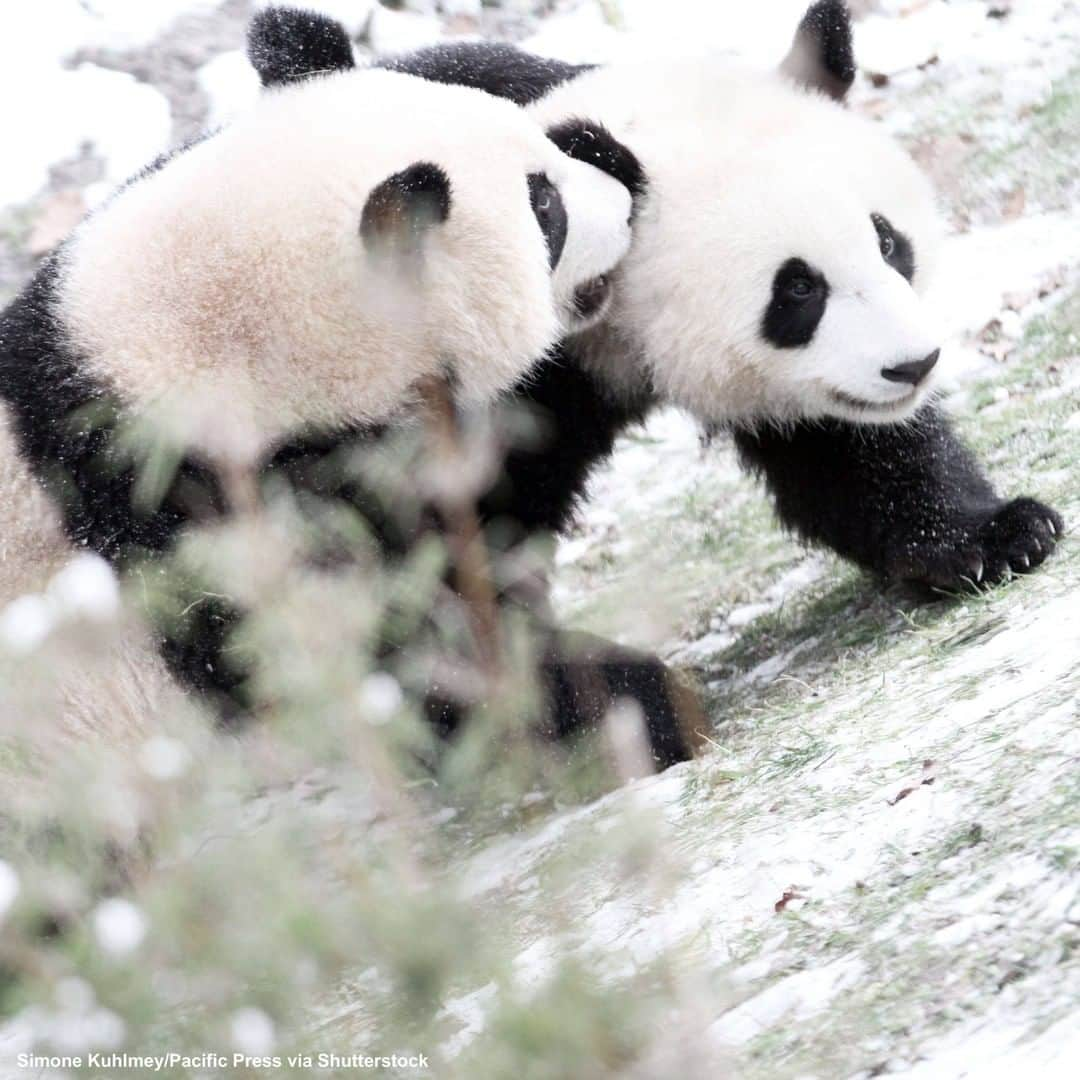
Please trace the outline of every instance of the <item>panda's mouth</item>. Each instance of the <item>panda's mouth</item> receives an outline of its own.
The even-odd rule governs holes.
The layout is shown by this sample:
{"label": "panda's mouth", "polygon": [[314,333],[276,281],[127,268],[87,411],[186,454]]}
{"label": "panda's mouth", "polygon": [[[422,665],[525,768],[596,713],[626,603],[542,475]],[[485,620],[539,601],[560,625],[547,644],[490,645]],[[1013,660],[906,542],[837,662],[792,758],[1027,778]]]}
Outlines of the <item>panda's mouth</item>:
{"label": "panda's mouth", "polygon": [[913,388],[910,392],[898,398],[892,399],[886,402],[874,402],[853,396],[838,390],[831,390],[830,394],[835,402],[849,409],[861,412],[880,413],[887,413],[906,408],[918,395],[918,388]]}
{"label": "panda's mouth", "polygon": [[611,278],[606,274],[595,277],[576,289],[573,298],[573,313],[578,321],[594,321],[602,314],[610,299],[612,291]]}

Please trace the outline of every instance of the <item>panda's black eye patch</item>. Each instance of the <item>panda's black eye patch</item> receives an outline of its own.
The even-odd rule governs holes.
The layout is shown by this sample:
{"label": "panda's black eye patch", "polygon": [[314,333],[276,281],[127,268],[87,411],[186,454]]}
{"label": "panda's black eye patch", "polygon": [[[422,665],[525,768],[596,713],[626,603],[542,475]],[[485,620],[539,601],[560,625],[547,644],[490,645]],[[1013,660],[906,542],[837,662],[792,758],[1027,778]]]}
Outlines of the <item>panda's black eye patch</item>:
{"label": "panda's black eye patch", "polygon": [[778,348],[793,348],[806,345],[811,341],[824,313],[829,293],[828,283],[823,275],[800,258],[789,258],[778,270],[774,277],[771,296],[762,321],[762,333],[765,339]]}
{"label": "panda's black eye patch", "polygon": [[915,263],[912,245],[907,236],[895,228],[884,215],[873,213],[871,219],[878,236],[880,250],[884,261],[898,272],[911,283],[915,270]]}
{"label": "panda's black eye patch", "polygon": [[568,229],[568,218],[564,203],[558,190],[544,173],[533,173],[528,176],[528,186],[531,207],[545,239],[548,249],[550,266],[553,271],[560,260],[566,241]]}

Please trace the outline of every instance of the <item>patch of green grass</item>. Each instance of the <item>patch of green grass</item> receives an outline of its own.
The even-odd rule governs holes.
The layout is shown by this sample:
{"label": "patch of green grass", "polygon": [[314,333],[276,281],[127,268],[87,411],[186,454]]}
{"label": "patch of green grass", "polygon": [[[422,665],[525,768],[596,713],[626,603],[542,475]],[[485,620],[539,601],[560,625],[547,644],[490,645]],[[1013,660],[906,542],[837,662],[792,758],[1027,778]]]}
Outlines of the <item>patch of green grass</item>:
{"label": "patch of green grass", "polygon": [[1045,368],[1068,357],[1075,358],[1080,352],[1080,289],[1073,288],[1059,302],[1052,305],[1044,312],[1031,320],[1026,327],[1023,342],[1024,349]]}
{"label": "patch of green grass", "polygon": [[922,136],[965,139],[970,149],[951,177],[953,203],[965,214],[997,220],[1007,195],[1018,187],[1023,189],[1027,203],[1045,210],[1069,209],[1080,191],[1080,148],[1074,135],[1080,126],[1080,68],[1073,69],[1056,80],[1047,99],[1029,112],[1023,112],[1010,124],[990,122],[1004,115],[1000,89],[980,92],[979,96],[952,101],[933,83],[915,95],[912,104],[920,119],[919,130]]}
{"label": "patch of green grass", "polygon": [[825,738],[807,729],[803,729],[786,733],[787,741],[769,753],[768,757],[758,771],[758,775],[763,782],[770,783],[782,778],[824,758],[830,751],[831,745]]}

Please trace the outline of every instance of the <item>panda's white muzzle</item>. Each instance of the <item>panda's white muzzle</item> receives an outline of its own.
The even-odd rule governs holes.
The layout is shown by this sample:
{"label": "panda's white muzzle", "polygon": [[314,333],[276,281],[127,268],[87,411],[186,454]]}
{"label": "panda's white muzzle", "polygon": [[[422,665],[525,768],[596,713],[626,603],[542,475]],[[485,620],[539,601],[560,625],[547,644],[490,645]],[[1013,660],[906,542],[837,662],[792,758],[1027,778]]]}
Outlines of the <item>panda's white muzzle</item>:
{"label": "panda's white muzzle", "polygon": [[923,401],[933,381],[932,375],[939,361],[942,336],[936,322],[910,284],[891,268],[884,267],[871,281],[851,290],[835,290],[829,299],[828,306],[812,348],[815,355],[814,377],[825,389],[834,413],[855,420],[895,420],[913,411]]}

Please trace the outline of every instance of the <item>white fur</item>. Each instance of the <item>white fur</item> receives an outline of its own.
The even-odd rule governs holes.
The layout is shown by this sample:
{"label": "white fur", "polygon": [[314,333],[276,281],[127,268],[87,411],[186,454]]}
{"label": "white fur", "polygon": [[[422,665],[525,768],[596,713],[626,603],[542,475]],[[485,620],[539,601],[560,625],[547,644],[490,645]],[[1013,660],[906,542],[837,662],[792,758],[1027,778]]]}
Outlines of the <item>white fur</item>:
{"label": "white fur", "polygon": [[[629,194],[611,177],[561,154],[519,108],[471,89],[438,85],[387,71],[350,71],[267,92],[248,115],[122,192],[77,230],[64,255],[61,294],[62,324],[91,367],[144,415],[152,409],[181,426],[178,436],[216,458],[249,463],[278,438],[302,424],[382,419],[403,403],[418,380],[452,364],[463,401],[485,402],[512,384],[572,326],[572,292],[585,281],[611,269],[629,246]],[[368,195],[383,180],[419,161],[438,164],[451,179],[450,218],[427,233],[420,272],[396,275],[365,251],[358,228]],[[560,190],[571,218],[566,251],[553,276],[545,243],[528,201],[527,175],[543,171]]]}
{"label": "white fur", "polygon": [[[865,422],[896,420],[910,414],[926,396],[930,380],[916,391],[882,378],[881,368],[924,357],[942,344],[940,332],[921,299],[930,281],[942,235],[931,188],[909,157],[871,124],[824,97],[801,90],[778,74],[748,72],[716,57],[602,67],[555,90],[532,109],[545,126],[583,114],[603,123],[641,159],[650,185],[635,226],[632,250],[616,275],[615,298],[605,329],[593,333],[585,355],[611,379],[641,379],[641,366],[660,394],[711,422],[773,420],[835,416]],[[761,327],[776,270],[790,257],[802,258],[826,276],[831,292],[824,316],[809,346],[778,350],[762,338]],[[913,287],[882,260],[871,216],[881,212],[913,241],[917,266]],[[873,404],[868,408],[843,404],[836,393]]]}
{"label": "white fur", "polygon": [[51,575],[70,557],[71,549],[64,533],[58,509],[38,483],[22,455],[5,411],[0,407],[0,608],[19,594],[41,589]]}
{"label": "white fur", "polygon": [[[10,654],[0,660],[4,686],[0,687],[0,750],[11,733],[18,732],[20,753],[32,743],[43,759],[67,739],[95,737],[114,745],[137,741],[169,717],[178,717],[186,704],[142,623],[129,615],[117,623],[110,623],[91,651],[81,646],[58,653],[45,672],[38,663],[25,669]],[[74,551],[64,532],[58,510],[25,464],[4,409],[0,409],[0,592],[0,613],[19,595],[42,592],[73,558]],[[33,781],[25,769],[9,770],[0,765],[0,790],[6,796]]]}

